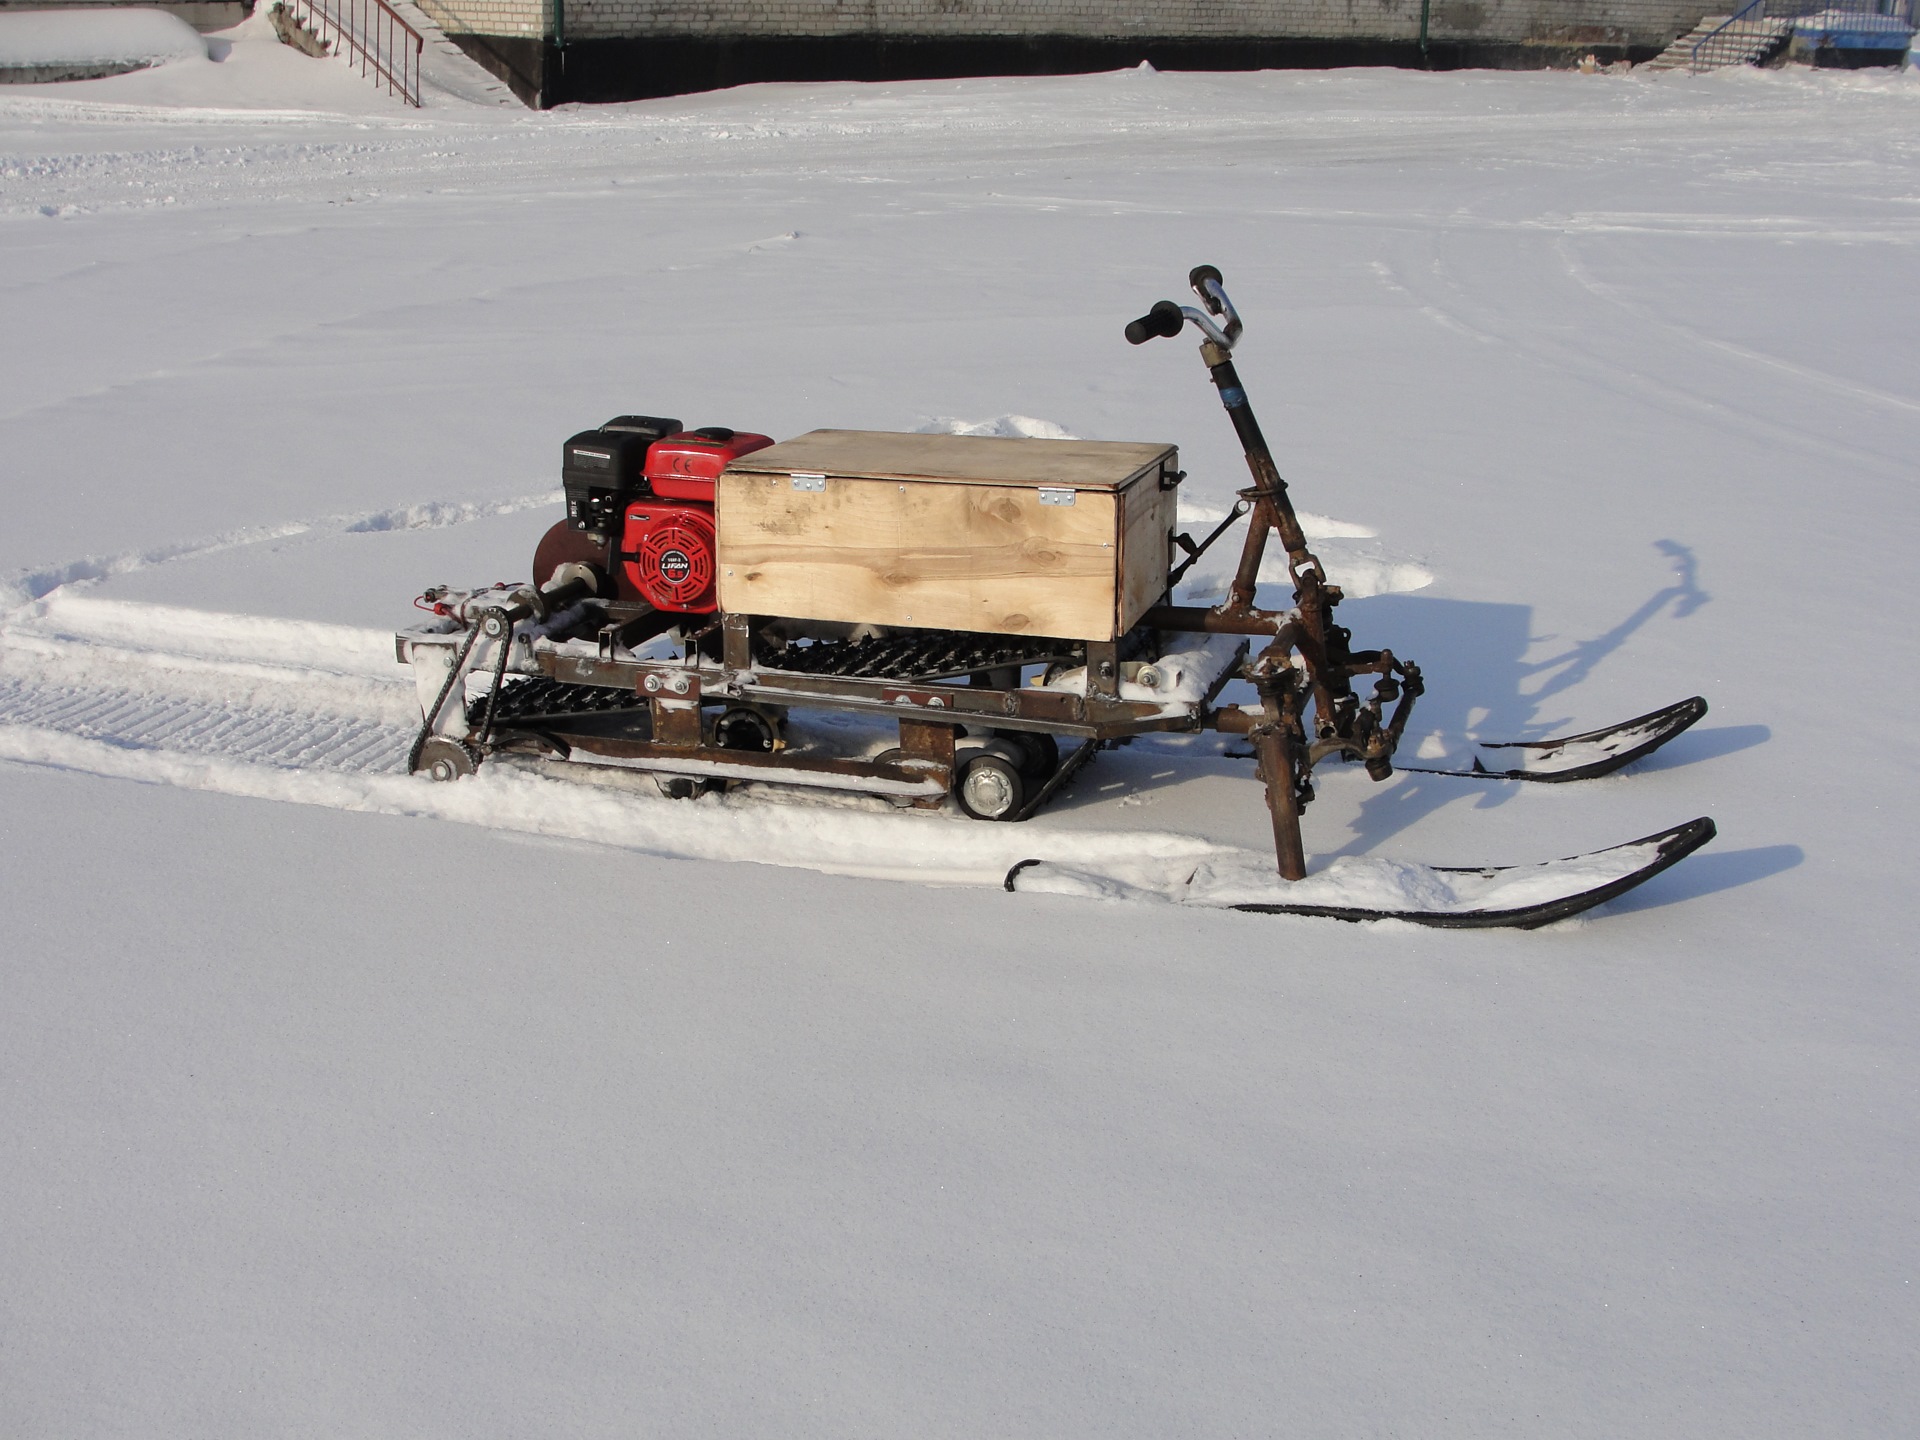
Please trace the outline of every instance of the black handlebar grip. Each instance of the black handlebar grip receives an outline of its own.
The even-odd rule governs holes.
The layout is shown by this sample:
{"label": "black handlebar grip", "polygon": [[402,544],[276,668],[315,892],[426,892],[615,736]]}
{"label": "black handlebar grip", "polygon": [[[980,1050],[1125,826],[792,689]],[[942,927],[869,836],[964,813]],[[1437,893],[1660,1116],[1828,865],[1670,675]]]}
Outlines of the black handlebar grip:
{"label": "black handlebar grip", "polygon": [[1215,266],[1203,265],[1194,268],[1189,274],[1189,286],[1199,295],[1210,312],[1217,315],[1221,313],[1221,306],[1214,296],[1205,289],[1206,282],[1211,281],[1224,288],[1224,281],[1220,271]]}
{"label": "black handlebar grip", "polygon": [[1171,300],[1156,303],[1146,315],[1128,324],[1125,330],[1126,337],[1130,344],[1139,345],[1154,337],[1170,338],[1178,335],[1184,323],[1181,306]]}

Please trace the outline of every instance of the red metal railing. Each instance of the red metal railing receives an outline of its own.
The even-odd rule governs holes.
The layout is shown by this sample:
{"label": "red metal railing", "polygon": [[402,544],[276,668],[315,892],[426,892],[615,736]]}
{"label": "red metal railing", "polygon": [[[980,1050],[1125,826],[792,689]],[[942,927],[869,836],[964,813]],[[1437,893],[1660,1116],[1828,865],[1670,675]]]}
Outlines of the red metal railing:
{"label": "red metal railing", "polygon": [[420,74],[423,37],[383,0],[285,0],[292,14],[337,54],[358,65],[363,75],[414,107],[422,106]]}

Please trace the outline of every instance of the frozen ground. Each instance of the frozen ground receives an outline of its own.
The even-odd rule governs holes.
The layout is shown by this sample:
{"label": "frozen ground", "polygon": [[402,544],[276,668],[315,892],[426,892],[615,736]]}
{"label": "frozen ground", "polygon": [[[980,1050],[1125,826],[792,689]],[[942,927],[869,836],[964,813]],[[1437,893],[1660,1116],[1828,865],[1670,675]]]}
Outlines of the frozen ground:
{"label": "frozen ground", "polygon": [[[225,58],[0,96],[0,575],[0,890],[9,924],[0,987],[0,1431],[49,1434],[1897,1434],[1915,1409],[1915,981],[1912,968],[1914,459],[1920,435],[1920,82],[1910,75],[1729,74],[1700,80],[1363,72],[780,87],[556,115],[388,103],[341,68],[235,38]],[[1714,714],[1637,773],[1583,787],[1337,775],[1307,818],[1316,866],[1353,853],[1473,864],[1571,854],[1711,812],[1721,841],[1593,918],[1531,935],[1450,935],[998,891],[984,849],[1234,852],[1262,842],[1258,789],[1216,741],[1165,741],[1103,756],[1054,815],[1012,828],[750,795],[682,807],[606,786],[570,802],[537,777],[481,777],[451,807],[389,772],[406,712],[382,639],[423,585],[511,579],[549,518],[559,441],[610,414],[640,410],[765,431],[968,426],[1180,442],[1196,511],[1230,502],[1239,459],[1189,345],[1125,346],[1118,329],[1204,259],[1222,267],[1250,325],[1240,367],[1336,576],[1355,582],[1347,623],[1427,667],[1420,731],[1522,735],[1589,727],[1699,690]],[[887,821],[888,879],[670,855],[744,853],[832,867],[820,834]]]}

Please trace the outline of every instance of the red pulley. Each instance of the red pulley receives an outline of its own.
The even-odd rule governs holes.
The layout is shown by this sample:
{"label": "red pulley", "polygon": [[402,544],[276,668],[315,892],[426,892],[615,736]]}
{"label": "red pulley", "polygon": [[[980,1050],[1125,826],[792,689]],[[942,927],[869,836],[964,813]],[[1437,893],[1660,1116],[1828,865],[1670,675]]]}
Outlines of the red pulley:
{"label": "red pulley", "polygon": [[621,548],[624,572],[632,587],[658,610],[689,613],[709,612],[716,608],[713,507],[652,500],[634,503],[626,512]]}

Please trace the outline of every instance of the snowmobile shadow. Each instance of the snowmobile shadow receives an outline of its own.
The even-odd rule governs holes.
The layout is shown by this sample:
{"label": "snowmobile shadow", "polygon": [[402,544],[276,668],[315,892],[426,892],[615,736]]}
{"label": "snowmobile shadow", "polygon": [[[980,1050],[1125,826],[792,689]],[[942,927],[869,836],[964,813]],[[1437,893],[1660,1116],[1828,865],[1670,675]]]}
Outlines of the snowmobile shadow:
{"label": "snowmobile shadow", "polygon": [[[1542,739],[1619,717],[1567,713],[1547,702],[1573,688],[1640,629],[1664,612],[1683,619],[1711,597],[1698,587],[1693,552],[1676,541],[1662,540],[1656,546],[1672,562],[1674,579],[1597,637],[1568,644],[1543,658],[1529,659],[1536,647],[1531,606],[1431,598],[1409,593],[1353,600],[1342,606],[1339,619],[1353,631],[1355,644],[1367,648],[1384,645],[1421,666],[1427,685],[1400,753],[1406,764],[1418,764],[1422,737],[1438,734],[1454,744],[1467,735],[1504,740]],[[1330,855],[1361,854],[1448,804],[1473,794],[1476,808],[1492,809],[1512,798],[1521,782],[1467,780],[1400,772],[1395,781],[1361,802],[1353,839]],[[1691,759],[1732,751],[1769,739],[1765,726],[1724,728],[1725,750],[1689,748]],[[1649,696],[1648,707],[1664,697]]]}
{"label": "snowmobile shadow", "polygon": [[[1590,640],[1574,642],[1559,653],[1542,659],[1523,663],[1521,669],[1526,678],[1545,677],[1532,694],[1537,702],[1582,684],[1598,664],[1617,650],[1626,640],[1669,607],[1673,620],[1687,618],[1712,598],[1697,585],[1697,560],[1691,548],[1672,539],[1654,541],[1654,547],[1669,559],[1674,577],[1670,584],[1658,590],[1616,625]],[[1558,729],[1558,720],[1545,722]],[[1537,738],[1517,735],[1509,738]]]}
{"label": "snowmobile shadow", "polygon": [[1634,763],[1625,773],[1660,771],[1728,755],[1766,743],[1772,738],[1771,728],[1762,723],[1690,730],[1654,754]]}
{"label": "snowmobile shadow", "polygon": [[1636,890],[1609,903],[1610,910],[1619,913],[1647,910],[1750,884],[1799,866],[1806,856],[1798,845],[1781,844],[1730,851],[1705,850],[1694,855],[1683,865],[1667,871]]}
{"label": "snowmobile shadow", "polygon": [[[1394,595],[1347,602],[1339,612],[1340,621],[1354,631],[1354,644],[1368,648],[1383,645],[1420,664],[1427,686],[1401,749],[1402,758],[1415,765],[1421,737],[1437,732],[1450,739],[1473,733],[1524,740],[1546,735],[1537,698],[1522,692],[1530,673],[1524,661],[1533,636],[1531,606]],[[1370,790],[1353,820],[1353,837],[1328,858],[1361,854],[1447,805],[1473,796],[1475,808],[1492,809],[1513,796],[1519,782],[1470,780],[1402,772],[1384,788]]]}
{"label": "snowmobile shadow", "polygon": [[1212,733],[1184,734],[1170,732],[1142,735],[1100,752],[1091,764],[1074,776],[1048,804],[1044,813],[1063,813],[1111,805],[1117,799],[1137,804],[1159,791],[1176,789],[1202,773],[1243,779],[1250,774],[1251,754],[1231,749],[1241,739]]}

